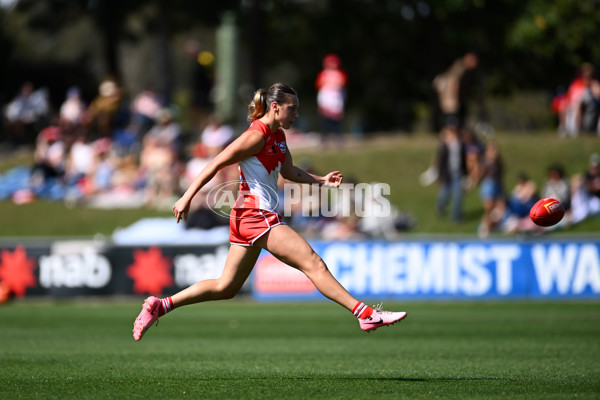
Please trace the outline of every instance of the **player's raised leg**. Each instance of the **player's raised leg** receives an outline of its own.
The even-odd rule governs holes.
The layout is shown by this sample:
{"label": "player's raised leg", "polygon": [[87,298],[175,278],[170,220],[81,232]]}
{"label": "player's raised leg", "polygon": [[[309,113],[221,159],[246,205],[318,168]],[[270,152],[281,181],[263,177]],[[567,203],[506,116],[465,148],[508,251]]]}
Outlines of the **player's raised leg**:
{"label": "player's raised leg", "polygon": [[250,247],[231,245],[222,275],[217,279],[209,279],[198,282],[170,297],[161,299],[151,296],[146,299],[143,305],[142,310],[134,322],[133,335],[134,339],[139,341],[151,325],[160,317],[178,307],[185,305],[207,301],[233,298],[239,291],[249,275],[260,253],[261,249],[257,247]]}
{"label": "player's raised leg", "polygon": [[229,299],[234,297],[239,291],[251,272],[260,254],[261,248],[252,246],[231,245],[230,249],[227,256],[224,269],[222,275],[217,279],[209,279],[197,282],[194,284],[172,296],[174,308],[186,305],[207,301]]}
{"label": "player's raised leg", "polygon": [[359,319],[360,327],[366,332],[398,322],[406,317],[406,312],[390,312],[372,308],[357,300],[335,279],[320,256],[316,254],[306,240],[287,225],[282,224],[274,227],[256,241],[257,245],[267,250],[281,261],[303,272],[323,295],[349,310]]}

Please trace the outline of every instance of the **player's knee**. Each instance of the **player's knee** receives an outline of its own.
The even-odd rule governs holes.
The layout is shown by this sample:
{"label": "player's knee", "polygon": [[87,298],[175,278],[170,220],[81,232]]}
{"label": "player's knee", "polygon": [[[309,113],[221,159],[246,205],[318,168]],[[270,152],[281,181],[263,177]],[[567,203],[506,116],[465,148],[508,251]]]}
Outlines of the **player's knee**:
{"label": "player's knee", "polygon": [[219,282],[217,285],[216,292],[218,299],[226,300],[235,297],[239,290],[239,289],[235,284],[227,282]]}
{"label": "player's knee", "polygon": [[235,297],[238,292],[238,290],[236,289],[227,289],[221,293],[221,299],[225,300],[232,299]]}
{"label": "player's knee", "polygon": [[308,257],[306,268],[306,272],[311,274],[322,273],[327,271],[327,267],[326,265],[320,256],[314,252],[313,252],[309,258]]}

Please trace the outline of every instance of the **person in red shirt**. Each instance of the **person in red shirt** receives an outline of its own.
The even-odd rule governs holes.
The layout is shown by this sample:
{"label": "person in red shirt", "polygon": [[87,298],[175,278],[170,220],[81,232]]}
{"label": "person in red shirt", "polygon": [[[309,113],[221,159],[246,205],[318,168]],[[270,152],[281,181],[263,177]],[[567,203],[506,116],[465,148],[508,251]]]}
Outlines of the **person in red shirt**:
{"label": "person in red shirt", "polygon": [[342,133],[342,123],[345,111],[346,89],[348,81],[347,73],[341,67],[341,60],[339,56],[335,54],[329,54],[323,58],[323,69],[318,73],[315,83],[317,91],[317,99],[318,111],[322,118],[322,132],[324,136],[331,139],[334,135],[340,142]]}
{"label": "person in red shirt", "polygon": [[579,69],[576,78],[570,84],[565,94],[559,95],[552,101],[552,110],[557,113],[559,118],[559,134],[562,136],[578,136],[581,126],[581,100],[585,92],[590,86],[595,74],[595,69],[593,65],[589,63],[583,63]]}
{"label": "person in red shirt", "polygon": [[287,147],[284,129],[289,129],[299,116],[298,110],[299,102],[295,91],[287,85],[276,83],[267,90],[259,89],[250,104],[248,119],[252,124],[245,132],[222,151],[202,170],[173,208],[177,222],[187,217],[192,199],[222,168],[237,162],[240,174],[240,187],[239,196],[230,214],[230,239],[231,245],[221,277],[200,281],[172,296],[161,299],[151,296],[145,300],[143,308],[134,323],[133,335],[135,340],[140,340],[149,327],[161,316],[180,306],[213,300],[230,299],[236,295],[251,272],[263,248],[280,260],[304,273],[322,294],[352,312],[357,317],[362,330],[369,331],[398,322],[406,317],[406,312],[391,312],[369,307],[354,298],[333,276],[321,258],[301,236],[284,223],[275,210],[278,176],[293,182],[339,187],[344,176],[338,171],[333,171],[324,176],[311,174],[294,165],[292,157]]}

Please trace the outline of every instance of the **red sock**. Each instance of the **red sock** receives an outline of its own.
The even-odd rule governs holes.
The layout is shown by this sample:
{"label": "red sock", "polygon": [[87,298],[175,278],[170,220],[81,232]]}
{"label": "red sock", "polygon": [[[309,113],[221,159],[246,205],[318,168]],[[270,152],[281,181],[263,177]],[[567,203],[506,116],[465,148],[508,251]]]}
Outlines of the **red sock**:
{"label": "red sock", "polygon": [[372,315],[372,314],[374,310],[370,307],[361,302],[358,302],[355,306],[352,311],[355,316],[360,319],[363,319],[367,318]]}
{"label": "red sock", "polygon": [[162,299],[161,300],[161,307],[159,307],[159,317],[160,317],[173,310],[173,302],[171,297],[167,297]]}

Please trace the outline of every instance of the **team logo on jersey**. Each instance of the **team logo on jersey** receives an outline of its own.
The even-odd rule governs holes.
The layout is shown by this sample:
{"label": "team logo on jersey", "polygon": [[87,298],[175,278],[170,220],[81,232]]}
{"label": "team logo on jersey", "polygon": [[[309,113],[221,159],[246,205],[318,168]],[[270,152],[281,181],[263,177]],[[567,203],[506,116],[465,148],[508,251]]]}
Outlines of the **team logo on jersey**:
{"label": "team logo on jersey", "polygon": [[286,153],[287,151],[287,149],[286,142],[280,142],[282,143],[277,143],[282,153]]}
{"label": "team logo on jersey", "polygon": [[269,147],[267,147],[267,153],[270,154],[276,154],[280,153],[285,154],[287,151],[287,147],[285,142],[275,142],[274,144]]}

